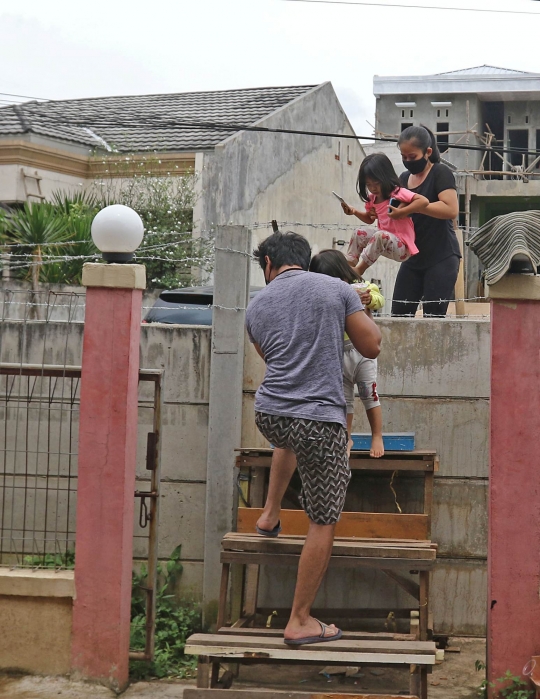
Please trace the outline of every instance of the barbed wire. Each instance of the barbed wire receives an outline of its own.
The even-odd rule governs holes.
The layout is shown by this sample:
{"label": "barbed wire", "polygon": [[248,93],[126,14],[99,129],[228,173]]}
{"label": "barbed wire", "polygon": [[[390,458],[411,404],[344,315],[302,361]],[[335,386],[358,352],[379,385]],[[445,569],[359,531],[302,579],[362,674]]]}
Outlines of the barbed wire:
{"label": "barbed wire", "polygon": [[[168,311],[183,310],[197,310],[216,308],[222,308],[228,310],[234,309],[210,303],[206,304],[202,303],[183,305],[170,301],[175,306],[160,306],[156,305],[148,306],[142,306],[143,310],[164,310]],[[85,292],[77,292],[73,291],[63,292],[58,292],[46,290],[34,291],[30,289],[0,289],[0,296],[3,294],[28,294],[75,295],[81,298],[85,297]],[[488,301],[485,296],[472,296],[470,297],[447,299],[434,299],[427,301],[420,301],[419,305],[428,305],[432,303],[447,303],[470,302],[486,303]],[[4,305],[54,306],[54,308],[67,308],[71,305],[53,304],[40,302],[32,300],[20,301],[4,300]],[[390,298],[387,302],[398,303],[412,303],[409,301]],[[234,310],[246,310],[246,308],[239,307],[235,307]],[[182,293],[183,289],[179,288],[174,292]],[[385,314],[379,312],[379,316]]]}

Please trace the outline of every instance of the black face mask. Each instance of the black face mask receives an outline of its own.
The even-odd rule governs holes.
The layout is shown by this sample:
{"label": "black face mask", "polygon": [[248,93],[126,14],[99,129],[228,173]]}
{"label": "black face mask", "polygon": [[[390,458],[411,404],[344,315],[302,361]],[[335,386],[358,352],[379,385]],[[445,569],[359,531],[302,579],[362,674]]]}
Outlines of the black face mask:
{"label": "black face mask", "polygon": [[425,169],[427,165],[428,161],[426,157],[423,157],[417,160],[407,160],[403,159],[403,164],[406,168],[411,174],[418,174],[422,173]]}

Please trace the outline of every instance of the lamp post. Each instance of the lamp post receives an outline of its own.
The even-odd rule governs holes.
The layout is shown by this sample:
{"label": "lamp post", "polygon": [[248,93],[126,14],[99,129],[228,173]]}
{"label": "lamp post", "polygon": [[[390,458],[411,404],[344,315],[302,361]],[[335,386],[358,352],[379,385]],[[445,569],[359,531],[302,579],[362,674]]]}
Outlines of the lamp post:
{"label": "lamp post", "polygon": [[144,265],[129,264],[143,237],[143,224],[136,212],[126,206],[112,205],[99,212],[92,223],[92,237],[107,263],[86,263],[83,268],[82,284],[87,287],[80,399],[80,408],[75,576],[76,594],[73,610],[72,643],[72,670],[75,674],[106,684],[116,690],[122,690],[128,682],[133,527],[138,405],[139,347],[143,288],[146,284]]}
{"label": "lamp post", "polygon": [[143,239],[144,231],[143,223],[139,215],[132,208],[117,204],[105,207],[95,217],[92,223],[91,230],[92,239],[97,248],[102,252],[103,259],[110,263],[127,263],[133,260],[135,250],[139,247]]}

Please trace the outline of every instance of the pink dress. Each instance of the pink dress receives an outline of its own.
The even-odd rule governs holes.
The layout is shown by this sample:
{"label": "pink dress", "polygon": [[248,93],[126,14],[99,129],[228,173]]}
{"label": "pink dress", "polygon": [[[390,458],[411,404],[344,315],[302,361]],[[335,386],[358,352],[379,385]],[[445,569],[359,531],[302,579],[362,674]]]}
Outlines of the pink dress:
{"label": "pink dress", "polygon": [[[403,262],[419,252],[415,242],[415,234],[413,222],[410,217],[399,220],[394,220],[388,216],[389,199],[377,204],[374,195],[370,195],[369,199],[366,203],[366,212],[375,211],[377,215],[378,225],[378,230],[367,229],[358,229],[351,239],[348,249],[345,255],[349,262],[356,264],[361,257],[368,267],[374,264],[380,256],[399,262]],[[408,189],[398,187],[393,192],[391,196],[408,205],[416,195]]]}
{"label": "pink dress", "polygon": [[[366,211],[375,210],[378,218],[378,229],[392,233],[403,242],[408,249],[411,255],[417,254],[419,251],[415,244],[415,232],[412,219],[409,217],[399,220],[394,220],[390,218],[388,214],[389,200],[376,204],[374,195],[370,195],[369,199],[365,206]],[[393,192],[391,197],[396,198],[407,204],[411,202],[416,194],[405,188],[398,187]]]}

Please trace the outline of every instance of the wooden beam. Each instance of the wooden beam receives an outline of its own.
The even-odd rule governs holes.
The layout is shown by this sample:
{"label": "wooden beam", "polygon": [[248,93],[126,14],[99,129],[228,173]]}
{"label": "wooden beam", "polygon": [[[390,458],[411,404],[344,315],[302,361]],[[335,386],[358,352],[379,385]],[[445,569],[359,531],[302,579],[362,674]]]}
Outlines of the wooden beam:
{"label": "wooden beam", "polygon": [[228,646],[217,645],[213,646],[187,642],[185,649],[186,655],[199,655],[206,652],[214,662],[240,662],[244,660],[269,661],[288,661],[346,665],[364,664],[369,663],[381,665],[435,665],[435,649],[431,655],[414,653],[364,652],[337,652],[329,653],[327,648],[331,644],[324,644],[324,650],[321,644],[317,644],[320,650],[304,650],[288,649],[284,643],[282,649],[254,649],[251,644],[235,648]]}
{"label": "wooden beam", "polygon": [[[383,540],[373,539],[366,540],[353,538],[339,538],[334,541],[332,555],[384,558],[424,558],[429,561],[435,558],[435,546],[421,542],[417,547],[414,541],[405,543],[401,542],[387,542]],[[255,534],[245,534],[234,532],[226,535],[222,540],[222,549],[228,551],[285,554],[293,554],[300,555],[305,541],[305,537],[299,536],[281,536],[274,538],[265,538]]]}
{"label": "wooden beam", "polygon": [[[435,556],[431,559],[421,558],[386,558],[351,556],[332,556],[328,568],[357,568],[362,566],[380,569],[394,569],[410,571],[420,571],[433,569],[435,562]],[[222,551],[221,556],[221,563],[236,563],[246,565],[298,566],[299,554],[289,554]]]}
{"label": "wooden beam", "polygon": [[[368,640],[391,641],[413,641],[418,640],[413,634],[400,634],[388,632],[372,632],[350,631],[343,631],[343,638],[346,640]],[[247,636],[257,636],[267,638],[283,638],[284,628],[244,628],[236,625],[232,627],[223,627],[218,630],[218,635]]]}
{"label": "wooden beam", "polygon": [[374,694],[357,693],[351,694],[330,693],[326,692],[322,693],[320,691],[312,692],[299,692],[284,690],[254,690],[250,688],[244,690],[224,689],[204,689],[186,688],[183,695],[185,699],[303,699],[418,699],[418,695]]}
{"label": "wooden beam", "polygon": [[[430,455],[426,458],[418,456],[411,458],[411,452],[396,452],[399,454],[404,454],[404,458],[391,458],[373,459],[368,457],[364,457],[362,453],[356,453],[352,452],[349,463],[351,470],[398,471],[433,471],[434,467],[434,457]],[[268,469],[271,465],[272,454],[248,454],[237,455],[236,463],[237,467],[244,468],[251,467]]]}
{"label": "wooden beam", "polygon": [[[285,652],[285,658],[293,660],[293,654],[299,652],[306,654],[311,658],[312,654],[323,652],[326,659],[336,661],[337,656],[353,653],[403,655],[417,655],[431,658],[435,653],[435,642],[413,641],[398,641],[391,639],[382,640],[374,639],[352,639],[347,637],[332,641],[298,647],[286,645],[282,637],[277,638],[270,636],[242,634],[215,634],[197,633],[189,637],[186,642],[186,654],[202,654],[206,656],[220,655],[222,650],[226,655],[230,652],[237,653],[247,653],[248,657],[258,655],[259,651],[264,655],[273,651]],[[205,649],[196,653],[188,649],[195,647]],[[423,659],[419,664],[431,664]],[[216,653],[216,648],[222,649]]]}
{"label": "wooden beam", "polygon": [[396,572],[391,570],[383,569],[383,571],[389,578],[393,580],[403,589],[415,599],[418,600],[420,599],[420,585],[411,580]]}
{"label": "wooden beam", "polygon": [[[358,512],[344,512],[336,526],[335,535],[341,537],[359,537],[428,540],[428,515],[417,514],[372,513]],[[309,519],[302,510],[281,510],[281,523],[284,534],[299,535],[307,535],[309,524]],[[251,533],[255,531],[255,525],[262,512],[261,508],[239,508],[238,512],[237,527],[238,532]]]}

